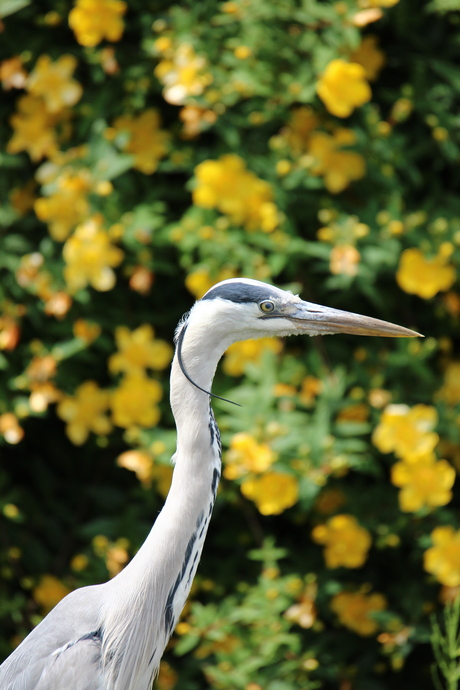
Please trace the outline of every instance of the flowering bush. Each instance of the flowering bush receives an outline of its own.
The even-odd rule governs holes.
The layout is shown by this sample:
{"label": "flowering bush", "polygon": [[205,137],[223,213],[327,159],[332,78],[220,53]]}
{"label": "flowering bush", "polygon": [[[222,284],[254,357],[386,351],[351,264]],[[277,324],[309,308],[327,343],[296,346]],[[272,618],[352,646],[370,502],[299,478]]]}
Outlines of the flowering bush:
{"label": "flowering bush", "polygon": [[223,474],[215,513],[192,595],[162,664],[157,689],[281,690],[429,688],[431,616],[460,593],[460,518],[456,473],[460,468],[460,356],[457,351],[460,304],[457,271],[460,260],[458,83],[458,11],[448,0],[307,0],[240,0],[196,2],[97,0],[10,0],[0,5],[1,166],[0,245],[0,654],[3,658],[61,597],[74,588],[114,577],[138,550],[170,487],[176,433],[168,403],[168,377],[174,329],[181,315],[217,281],[242,275],[285,286],[308,300],[397,322],[427,335],[424,339],[392,340],[349,337],[247,341],[230,347],[215,378],[214,391],[243,405],[235,410],[220,400],[213,403],[223,436]]}

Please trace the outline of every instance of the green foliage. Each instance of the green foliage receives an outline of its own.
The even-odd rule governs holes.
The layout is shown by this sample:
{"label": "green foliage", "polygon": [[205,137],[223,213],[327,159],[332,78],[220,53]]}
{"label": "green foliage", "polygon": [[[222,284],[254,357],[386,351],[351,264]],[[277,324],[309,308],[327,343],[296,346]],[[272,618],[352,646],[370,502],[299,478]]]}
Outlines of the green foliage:
{"label": "green foliage", "polygon": [[439,671],[445,680],[445,687],[451,690],[456,690],[458,687],[458,681],[460,678],[460,670],[458,661],[460,640],[459,633],[460,611],[460,600],[457,598],[445,607],[443,616],[444,630],[442,630],[440,625],[434,616],[432,620],[432,624],[433,630],[431,640],[435,655],[436,662],[433,666],[433,678],[434,684],[437,690],[444,687],[439,677]]}
{"label": "green foliage", "polygon": [[[430,634],[435,658],[449,689],[457,684],[458,609],[448,610],[444,629],[429,618],[460,587],[458,489],[451,484],[460,465],[460,368],[458,356],[460,230],[459,29],[458,2],[443,0],[345,0],[341,2],[256,0],[111,3],[91,0],[103,21],[88,35],[78,2],[0,0],[0,80],[2,85],[0,153],[0,657],[4,657],[66,591],[112,577],[140,547],[164,500],[176,434],[167,399],[170,348],[178,318],[216,281],[239,275],[275,283],[311,301],[394,321],[426,335],[425,339],[389,340],[335,336],[238,346],[225,355],[212,390],[241,404],[241,409],[214,401],[224,446],[224,474],[197,580],[161,670],[157,688],[271,690],[432,688]],[[352,102],[350,116],[338,117],[331,110]],[[320,98],[321,84],[330,90],[332,101]],[[133,357],[127,351],[135,339],[139,348]]]}

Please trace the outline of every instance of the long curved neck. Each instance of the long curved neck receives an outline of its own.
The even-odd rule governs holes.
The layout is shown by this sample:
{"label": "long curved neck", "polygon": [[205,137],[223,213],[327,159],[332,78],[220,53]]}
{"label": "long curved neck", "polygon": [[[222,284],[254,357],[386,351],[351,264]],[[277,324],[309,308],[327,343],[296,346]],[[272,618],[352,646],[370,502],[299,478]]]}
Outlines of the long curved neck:
{"label": "long curved neck", "polygon": [[[127,690],[136,689],[142,668],[148,667],[152,675],[158,665],[165,646],[175,626],[186,600],[197,568],[213,507],[220,477],[220,438],[210,407],[208,395],[198,389],[186,379],[180,368],[176,351],[171,370],[171,404],[177,427],[177,449],[174,457],[175,465],[171,487],[165,504],[142,547],[127,567],[108,584],[120,599],[120,609],[118,613],[108,607],[105,619],[105,628],[114,632],[113,638],[106,641],[106,657],[114,679],[110,688]],[[182,351],[183,361],[191,378],[203,388],[210,390],[217,364],[228,344],[225,338],[213,337],[192,320],[184,337]],[[138,650],[134,659],[127,660],[121,656],[115,679],[115,667],[120,641],[117,636],[128,635],[137,642],[130,647]]]}
{"label": "long curved neck", "polygon": [[171,372],[171,407],[176,421],[178,451],[183,445],[188,446],[196,442],[196,431],[200,432],[200,427],[196,428],[194,422],[203,420],[203,416],[208,414],[210,398],[200,388],[207,391],[211,391],[212,383],[217,365],[224,351],[232,341],[228,336],[211,331],[209,325],[206,330],[193,320],[189,325],[184,325],[177,345],[181,344],[182,362],[185,367],[187,374],[198,386],[195,386],[187,380],[179,365],[179,353],[176,349]]}

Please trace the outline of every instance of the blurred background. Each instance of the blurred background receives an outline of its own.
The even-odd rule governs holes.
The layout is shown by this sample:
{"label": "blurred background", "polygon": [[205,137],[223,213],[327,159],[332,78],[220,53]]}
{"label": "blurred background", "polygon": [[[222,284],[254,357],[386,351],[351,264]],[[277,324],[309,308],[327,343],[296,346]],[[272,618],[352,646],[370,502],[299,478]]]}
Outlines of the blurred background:
{"label": "blurred background", "polygon": [[[141,545],[168,492],[176,434],[167,396],[174,328],[182,314],[216,282],[234,276],[253,277],[300,293],[304,299],[392,321],[424,333],[425,339],[391,340],[345,336],[250,341],[231,346],[219,369],[213,390],[242,404],[241,408],[213,401],[224,444],[223,478],[201,564],[189,601],[162,663],[157,690],[266,690],[456,688],[460,573],[459,495],[454,482],[460,463],[460,392],[458,264],[460,260],[460,117],[460,5],[458,0],[254,0],[179,2],[160,0],[0,0],[0,189],[0,658],[4,658],[64,595],[76,587],[107,580],[121,570]],[[454,636],[446,642],[444,618]]]}

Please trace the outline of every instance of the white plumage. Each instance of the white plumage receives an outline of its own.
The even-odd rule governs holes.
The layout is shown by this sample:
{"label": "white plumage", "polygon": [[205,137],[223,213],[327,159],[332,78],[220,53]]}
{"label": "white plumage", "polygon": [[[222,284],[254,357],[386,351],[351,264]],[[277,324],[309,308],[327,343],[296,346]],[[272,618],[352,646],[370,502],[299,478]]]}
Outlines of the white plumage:
{"label": "white plumage", "polygon": [[414,332],[385,322],[304,302],[298,296],[263,283],[247,279],[230,279],[213,287],[179,324],[177,334],[179,340],[171,371],[171,404],[177,427],[177,446],[172,484],[165,504],[142,547],[125,569],[109,582],[76,590],[62,600],[19,646],[0,668],[0,690],[150,690],[164,650],[187,598],[198,564],[211,515],[220,476],[221,453],[220,440],[206,391],[210,391],[217,364],[225,351],[232,343],[245,339],[296,334],[347,333],[364,335],[413,336]]}

